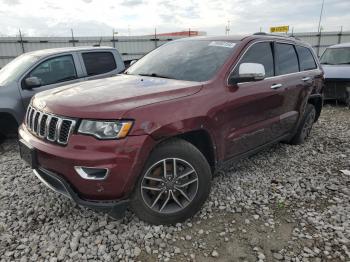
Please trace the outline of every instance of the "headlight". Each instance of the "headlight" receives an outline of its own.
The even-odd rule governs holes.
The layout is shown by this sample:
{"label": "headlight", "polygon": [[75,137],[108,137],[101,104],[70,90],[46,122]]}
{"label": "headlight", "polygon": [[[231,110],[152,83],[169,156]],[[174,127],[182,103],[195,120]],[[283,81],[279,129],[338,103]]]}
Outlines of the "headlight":
{"label": "headlight", "polygon": [[127,136],[132,126],[133,122],[129,120],[111,121],[102,121],[86,120],[82,120],[78,130],[78,133],[90,135],[92,135],[100,139],[118,139],[123,138]]}

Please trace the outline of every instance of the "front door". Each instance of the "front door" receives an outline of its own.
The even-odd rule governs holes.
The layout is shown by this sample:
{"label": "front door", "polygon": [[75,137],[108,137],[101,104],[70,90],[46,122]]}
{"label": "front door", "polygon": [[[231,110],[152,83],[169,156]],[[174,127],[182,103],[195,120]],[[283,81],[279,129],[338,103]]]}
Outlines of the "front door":
{"label": "front door", "polygon": [[[19,90],[20,90],[24,107],[26,108],[30,102],[31,98],[37,93],[54,88],[60,86],[73,83],[80,81],[75,64],[73,54],[69,54],[65,55],[57,56],[47,59],[36,66],[25,75],[20,84]],[[42,85],[38,87],[32,88],[26,87],[25,82],[26,77],[35,77],[33,76],[40,78]]]}

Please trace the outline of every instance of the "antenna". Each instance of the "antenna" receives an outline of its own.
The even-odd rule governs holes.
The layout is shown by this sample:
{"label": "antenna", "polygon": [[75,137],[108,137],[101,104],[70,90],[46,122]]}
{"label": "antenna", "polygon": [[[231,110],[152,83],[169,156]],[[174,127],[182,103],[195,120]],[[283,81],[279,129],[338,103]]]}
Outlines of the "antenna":
{"label": "antenna", "polygon": [[321,28],[321,23],[322,17],[324,6],[324,0],[322,2],[322,4],[320,14],[318,27],[318,31],[320,34]]}

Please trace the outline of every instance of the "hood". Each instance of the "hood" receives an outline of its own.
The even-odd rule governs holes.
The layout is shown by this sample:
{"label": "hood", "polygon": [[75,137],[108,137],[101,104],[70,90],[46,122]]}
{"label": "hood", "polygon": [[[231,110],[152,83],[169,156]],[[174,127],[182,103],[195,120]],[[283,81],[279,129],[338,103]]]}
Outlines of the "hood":
{"label": "hood", "polygon": [[113,119],[120,118],[129,110],[138,107],[195,94],[202,88],[201,83],[195,82],[131,75],[118,75],[113,77],[96,80],[87,81],[69,85],[46,91],[40,93],[35,96],[33,102],[34,106],[55,114],[70,117],[84,118]]}
{"label": "hood", "polygon": [[325,75],[325,79],[350,79],[350,65],[327,65],[323,64],[322,67],[324,71]]}

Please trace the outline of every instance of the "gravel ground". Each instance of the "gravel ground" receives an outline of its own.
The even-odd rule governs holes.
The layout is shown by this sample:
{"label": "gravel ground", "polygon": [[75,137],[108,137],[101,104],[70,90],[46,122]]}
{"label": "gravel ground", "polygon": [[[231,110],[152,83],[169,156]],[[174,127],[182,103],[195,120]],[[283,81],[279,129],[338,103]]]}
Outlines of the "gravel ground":
{"label": "gravel ground", "polygon": [[171,260],[184,261],[279,261],[350,261],[350,174],[339,170],[350,170],[350,110],[343,108],[326,106],[319,121],[314,127],[311,137],[304,145],[298,146],[279,144],[220,172],[213,182],[212,192],[202,211],[189,221],[175,226],[152,226],[140,221],[130,213],[122,220],[116,221],[106,216],[77,206],[69,200],[50,191],[37,180],[19,158],[16,140],[8,140],[0,145],[0,261],[79,261],[83,260],[104,261],[167,261]]}

